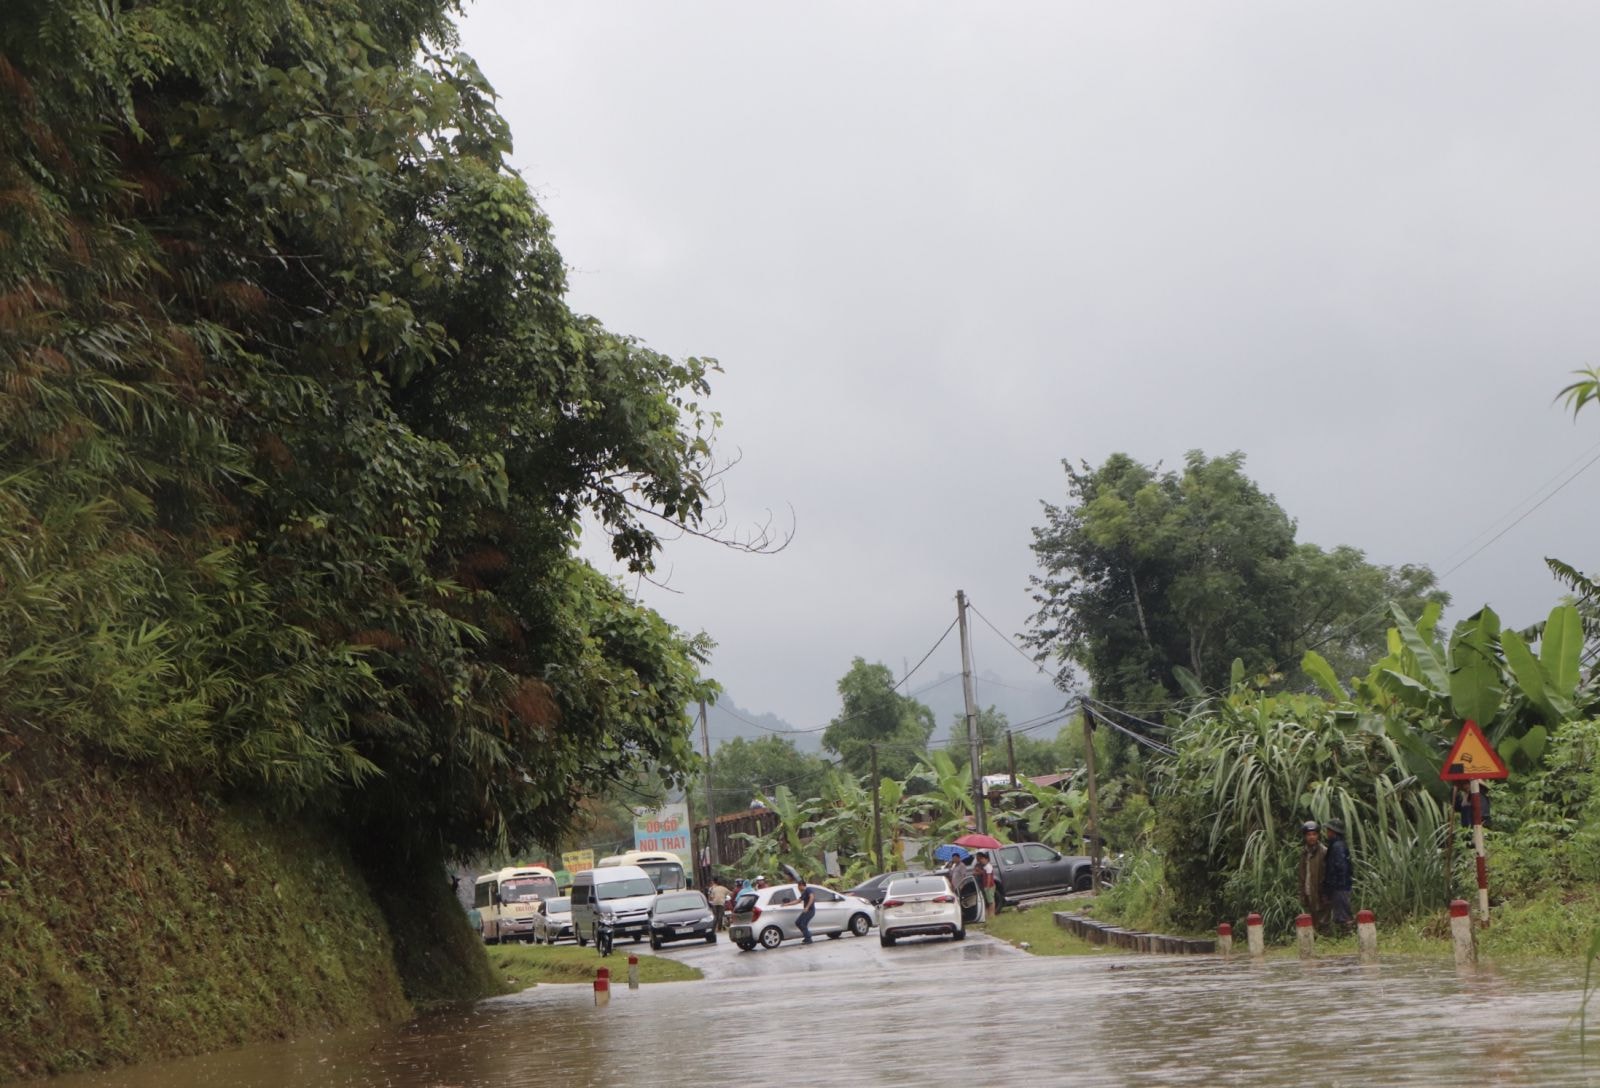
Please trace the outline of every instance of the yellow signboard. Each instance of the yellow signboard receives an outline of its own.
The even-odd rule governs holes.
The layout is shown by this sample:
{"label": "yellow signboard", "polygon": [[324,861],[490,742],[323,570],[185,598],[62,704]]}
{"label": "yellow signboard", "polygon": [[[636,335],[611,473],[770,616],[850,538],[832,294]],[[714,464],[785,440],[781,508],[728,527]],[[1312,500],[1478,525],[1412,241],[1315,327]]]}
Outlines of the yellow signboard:
{"label": "yellow signboard", "polygon": [[575,873],[593,869],[595,858],[593,849],[586,849],[577,851],[563,852],[561,856],[563,868],[570,873]]}

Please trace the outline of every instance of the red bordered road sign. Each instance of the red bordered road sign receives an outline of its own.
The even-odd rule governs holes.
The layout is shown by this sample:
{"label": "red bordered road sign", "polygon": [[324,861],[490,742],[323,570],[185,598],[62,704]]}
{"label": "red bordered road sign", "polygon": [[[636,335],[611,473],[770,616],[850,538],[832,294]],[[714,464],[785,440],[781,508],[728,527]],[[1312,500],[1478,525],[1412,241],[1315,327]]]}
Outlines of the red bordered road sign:
{"label": "red bordered road sign", "polygon": [[1475,721],[1467,720],[1448,755],[1440,775],[1441,779],[1453,782],[1466,781],[1474,779],[1506,779],[1509,774],[1507,767],[1492,747]]}

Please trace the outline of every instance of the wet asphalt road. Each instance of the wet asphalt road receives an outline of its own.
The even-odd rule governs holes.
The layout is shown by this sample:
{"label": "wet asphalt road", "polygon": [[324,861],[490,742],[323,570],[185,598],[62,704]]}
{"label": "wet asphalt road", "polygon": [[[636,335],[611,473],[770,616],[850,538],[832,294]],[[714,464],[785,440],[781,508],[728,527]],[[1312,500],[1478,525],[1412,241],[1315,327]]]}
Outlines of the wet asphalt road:
{"label": "wet asphalt road", "polygon": [[[666,945],[657,955],[666,956],[702,970],[707,980],[777,977],[788,974],[845,971],[865,972],[911,965],[923,966],[986,962],[998,957],[1028,957],[1025,953],[1004,942],[972,931],[964,941],[953,941],[947,938],[903,938],[890,948],[882,948],[875,928],[866,937],[816,938],[810,947],[788,939],[776,949],[758,948],[748,952],[739,951],[723,934],[716,946],[697,941]],[[626,952],[626,944],[617,950]]]}
{"label": "wet asphalt road", "polygon": [[623,944],[609,962],[617,977],[609,1004],[598,1008],[588,985],[549,985],[394,1025],[147,1066],[62,1083],[61,1088],[275,1088],[281,1084],[315,1088],[669,1088],[777,1083],[940,1086],[1031,1085],[1512,1086],[1600,1088],[1600,1055],[1580,1053],[1576,1015],[1583,995],[1581,962],[1456,971],[1448,954],[1362,966],[1346,959],[1248,961],[1110,953],[1075,957],[1035,957],[975,933],[962,942],[911,939],[884,950],[875,933],[742,953],[728,942],[671,946],[663,953],[703,970],[704,981],[626,988],[626,953],[642,946]]}

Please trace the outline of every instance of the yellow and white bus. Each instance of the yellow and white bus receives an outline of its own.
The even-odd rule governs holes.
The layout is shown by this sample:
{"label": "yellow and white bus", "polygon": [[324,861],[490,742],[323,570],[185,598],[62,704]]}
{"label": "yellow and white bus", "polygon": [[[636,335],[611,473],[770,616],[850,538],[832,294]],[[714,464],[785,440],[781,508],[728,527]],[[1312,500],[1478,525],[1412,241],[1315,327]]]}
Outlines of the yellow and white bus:
{"label": "yellow and white bus", "polygon": [[691,882],[688,878],[681,860],[676,854],[668,852],[630,851],[602,858],[596,864],[597,868],[624,865],[636,866],[644,870],[650,877],[658,892],[682,890],[690,886]]}
{"label": "yellow and white bus", "polygon": [[513,940],[532,941],[534,936],[534,918],[544,900],[558,898],[559,892],[553,871],[543,866],[513,866],[482,874],[475,880],[474,907],[480,918],[480,934],[487,945]]}

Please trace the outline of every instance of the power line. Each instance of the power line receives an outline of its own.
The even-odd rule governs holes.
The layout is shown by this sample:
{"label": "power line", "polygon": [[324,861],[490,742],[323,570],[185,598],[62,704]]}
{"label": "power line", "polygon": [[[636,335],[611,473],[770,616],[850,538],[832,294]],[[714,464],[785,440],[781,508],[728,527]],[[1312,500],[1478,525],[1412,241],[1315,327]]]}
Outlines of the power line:
{"label": "power line", "polygon": [[[1126,728],[1110,718],[1097,713],[1094,717],[1101,723],[1156,751],[1168,756],[1172,756],[1176,754],[1174,749],[1162,743]],[[1100,705],[1098,700],[1088,699],[1088,701]]]}
{"label": "power line", "polygon": [[1102,709],[1109,712],[1118,714],[1128,720],[1138,723],[1147,727],[1163,731],[1170,731],[1171,727],[1164,724],[1152,722],[1137,716],[1123,709],[1103,702],[1091,696],[1085,695],[1082,698]]}

